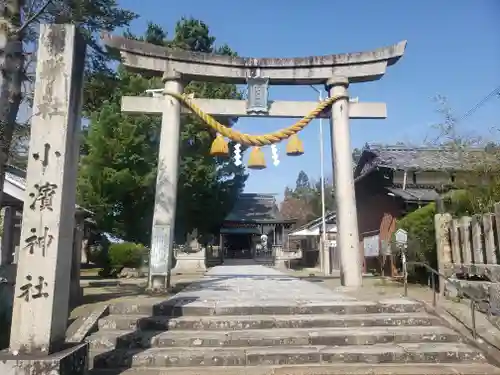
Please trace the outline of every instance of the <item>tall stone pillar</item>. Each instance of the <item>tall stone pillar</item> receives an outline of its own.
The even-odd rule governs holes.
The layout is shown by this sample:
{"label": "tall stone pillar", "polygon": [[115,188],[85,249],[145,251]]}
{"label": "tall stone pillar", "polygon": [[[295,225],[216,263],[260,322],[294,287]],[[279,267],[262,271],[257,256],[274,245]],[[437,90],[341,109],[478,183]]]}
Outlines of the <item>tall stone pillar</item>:
{"label": "tall stone pillar", "polygon": [[33,113],[31,125],[26,185],[26,200],[24,204],[17,274],[15,289],[10,345],[10,352],[15,355],[19,353],[36,354],[48,354],[59,349],[64,342],[67,324],[75,208],[77,168],[79,152],[79,137],[85,49],[84,41],[74,25],[42,25],[40,27]]}
{"label": "tall stone pillar", "polygon": [[1,250],[0,265],[7,265],[12,263],[14,259],[15,246],[14,245],[14,230],[16,211],[14,207],[8,206],[4,208],[3,223],[3,229],[1,243]]}
{"label": "tall stone pillar", "polygon": [[[173,241],[176,209],[178,174],[181,113],[181,104],[177,99],[165,94],[163,108],[158,163],[158,170],[153,221],[151,250],[149,266],[149,289],[161,290],[169,287],[173,253]],[[183,89],[180,74],[164,75],[165,91],[182,94]]]}
{"label": "tall stone pillar", "polygon": [[349,118],[348,79],[344,77],[333,77],[327,81],[326,87],[331,96],[343,95],[347,98],[336,101],[332,106],[331,125],[333,166],[335,179],[335,196],[337,204],[337,222],[338,232],[337,245],[340,250],[341,271],[342,285],[346,286],[357,287],[362,285],[361,264],[359,250],[359,238],[354,186],[351,143],[350,138]]}

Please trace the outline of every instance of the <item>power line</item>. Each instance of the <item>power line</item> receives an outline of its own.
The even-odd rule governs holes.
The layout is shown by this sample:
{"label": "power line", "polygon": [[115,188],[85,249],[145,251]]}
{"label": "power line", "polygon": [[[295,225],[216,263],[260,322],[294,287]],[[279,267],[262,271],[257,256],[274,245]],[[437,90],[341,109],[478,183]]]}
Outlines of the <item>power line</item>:
{"label": "power line", "polygon": [[496,96],[500,96],[500,86],[496,88],[484,97],[477,103],[471,108],[462,115],[457,121],[461,121],[468,117],[469,117],[485,104],[491,99],[495,97]]}
{"label": "power line", "polygon": [[[473,114],[490,100],[495,97],[495,96],[500,97],[500,86],[498,86],[484,97],[472,107],[464,113],[459,117],[453,119],[455,123],[459,122],[469,117]],[[433,141],[436,142],[441,137],[439,136]],[[425,138],[426,141],[427,139],[428,134]]]}

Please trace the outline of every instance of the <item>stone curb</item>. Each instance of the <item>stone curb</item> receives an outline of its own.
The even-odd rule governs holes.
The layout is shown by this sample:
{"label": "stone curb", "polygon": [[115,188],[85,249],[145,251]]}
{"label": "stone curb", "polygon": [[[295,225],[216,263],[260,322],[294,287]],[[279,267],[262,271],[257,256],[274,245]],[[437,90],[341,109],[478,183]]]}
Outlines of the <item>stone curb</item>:
{"label": "stone curb", "polygon": [[[477,332],[477,340],[474,339],[472,335],[472,328],[469,324],[469,322],[461,322],[447,310],[439,307],[439,301],[437,307],[435,308],[428,302],[421,300],[415,300],[422,303],[426,310],[426,311],[439,317],[445,326],[450,328],[457,332],[464,337],[467,343],[483,352],[490,363],[491,362],[500,368],[500,349],[492,344],[489,343],[495,338],[490,336],[489,332]],[[492,326],[493,332],[496,331],[497,335],[500,335],[500,330]]]}

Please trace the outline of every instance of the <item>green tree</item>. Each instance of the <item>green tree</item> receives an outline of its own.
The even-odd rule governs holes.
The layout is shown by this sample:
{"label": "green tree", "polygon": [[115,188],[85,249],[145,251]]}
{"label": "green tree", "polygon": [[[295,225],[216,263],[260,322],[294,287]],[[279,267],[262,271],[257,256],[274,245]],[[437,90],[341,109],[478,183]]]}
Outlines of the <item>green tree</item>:
{"label": "green tree", "polygon": [[[84,150],[88,154],[83,158],[79,182],[79,197],[81,204],[95,211],[98,224],[103,228],[134,242],[149,243],[156,183],[156,169],[159,140],[160,121],[158,117],[146,115],[131,116],[120,113],[120,100],[123,95],[140,95],[145,89],[162,87],[158,79],[140,76],[118,68],[116,85],[107,102],[98,110],[94,110]],[[247,177],[243,167],[236,167],[231,159],[213,158],[208,153],[215,134],[204,130],[202,122],[196,117],[190,115],[183,117],[180,145],[181,158],[179,172],[176,226],[176,239],[182,241],[187,233],[197,228],[200,235],[216,231],[242,189]],[[208,27],[203,22],[192,19],[181,19],[176,25],[174,38],[168,39],[163,27],[150,23],[144,35],[139,37],[127,32],[127,37],[173,48],[188,48],[195,51],[234,54],[226,45],[218,49],[213,45],[215,38],[210,35]],[[190,82],[186,87],[185,92],[194,92],[197,97],[218,98],[240,98],[235,85],[198,82]]]}
{"label": "green tree", "polygon": [[[149,116],[129,116],[121,114],[119,102],[119,93],[109,101],[104,103],[101,109],[92,116],[90,128],[86,139],[87,153],[82,159],[78,184],[79,202],[94,211],[98,227],[132,241],[146,241],[150,228],[156,176],[155,168],[158,142],[159,119]],[[130,90],[134,85],[146,87],[148,82],[138,77],[130,76],[123,72],[123,88]]]}
{"label": "green tree", "polygon": [[[116,57],[109,54],[97,43],[100,31],[112,31],[117,28],[127,26],[137,15],[119,7],[116,0],[2,0],[0,8],[0,84],[0,203],[2,198],[5,166],[8,160],[19,166],[23,166],[26,161],[26,144],[30,119],[17,117],[21,105],[31,107],[33,95],[34,71],[33,61],[36,54],[39,22],[77,24],[89,46],[86,61],[86,77],[96,83],[95,87],[85,86],[85,98],[84,109],[101,102],[107,96],[107,82],[114,79],[113,72],[108,67],[108,62]],[[92,79],[98,75],[100,79]]]}
{"label": "green tree", "polygon": [[310,181],[308,175],[302,170],[301,170],[298,175],[297,179],[296,180],[296,184],[295,191],[299,191],[303,190],[310,189]]}
{"label": "green tree", "polygon": [[[311,191],[309,203],[312,212],[315,217],[319,217],[322,216],[322,207],[321,184],[321,180],[314,182]],[[334,194],[334,184],[329,179],[325,179],[324,183],[325,185],[324,189],[325,201],[325,211],[334,211],[336,207],[335,199]]]}
{"label": "green tree", "polygon": [[296,198],[304,200],[305,202],[309,202],[311,195],[312,192],[311,183],[308,176],[305,172],[301,170],[298,175],[296,182],[295,188],[293,192],[293,196]]}

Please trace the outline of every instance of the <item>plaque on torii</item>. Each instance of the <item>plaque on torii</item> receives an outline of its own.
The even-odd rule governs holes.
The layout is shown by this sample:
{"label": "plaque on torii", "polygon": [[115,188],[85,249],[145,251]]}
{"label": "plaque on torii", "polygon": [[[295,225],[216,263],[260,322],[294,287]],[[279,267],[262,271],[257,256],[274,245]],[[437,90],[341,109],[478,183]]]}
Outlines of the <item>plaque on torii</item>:
{"label": "plaque on torii", "polygon": [[[260,92],[250,91],[248,100],[230,100],[195,98],[190,101],[205,113],[219,117],[245,117],[249,116],[299,118],[303,117],[318,106],[318,102],[267,101],[267,85],[306,85],[325,84],[331,98],[335,98],[330,110],[325,110],[317,116],[330,118],[332,128],[333,158],[335,174],[338,226],[338,245],[341,255],[343,286],[361,286],[361,265],[352,164],[349,119],[384,119],[387,115],[385,103],[350,103],[348,99],[348,84],[378,80],[385,74],[387,67],[393,65],[403,56],[406,46],[406,40],[394,45],[365,52],[293,58],[247,58],[174,50],[164,47],[116,36],[104,35],[104,42],[107,46],[120,52],[123,64],[128,68],[137,71],[146,71],[163,77],[166,91],[178,96],[183,92],[182,83],[190,80],[223,82],[237,84],[247,84],[250,90],[255,89]],[[190,112],[177,100],[168,95],[162,97],[122,97],[122,112],[162,115],[162,125],[153,231],[158,233],[160,227],[172,234],[175,217],[176,195],[177,184],[170,182],[178,179],[178,142],[180,134],[180,116]],[[172,248],[171,237],[165,232],[165,242],[161,249],[158,244],[164,242],[153,240],[151,253],[162,262],[150,265],[150,287],[165,285],[169,283]]]}
{"label": "plaque on torii", "polygon": [[246,110],[249,115],[255,115],[262,114],[266,115],[269,114],[268,94],[269,78],[265,77],[255,76],[247,78],[247,108]]}

